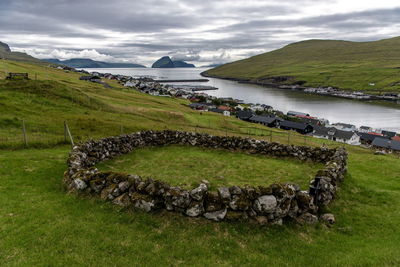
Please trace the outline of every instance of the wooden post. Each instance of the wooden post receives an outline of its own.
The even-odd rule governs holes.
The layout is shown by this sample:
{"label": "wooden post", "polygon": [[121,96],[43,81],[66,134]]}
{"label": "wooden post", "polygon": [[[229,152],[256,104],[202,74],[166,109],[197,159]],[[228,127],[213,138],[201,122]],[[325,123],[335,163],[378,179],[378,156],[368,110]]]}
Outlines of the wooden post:
{"label": "wooden post", "polygon": [[290,129],[288,132],[288,145],[290,145]]}
{"label": "wooden post", "polygon": [[270,130],[270,141],[272,144],[272,130]]}
{"label": "wooden post", "polygon": [[123,135],[124,131],[123,125],[121,125],[120,128],[121,135]]}
{"label": "wooden post", "polygon": [[65,120],[65,125],[67,133],[69,137],[71,144],[72,147],[76,146],[74,144],[74,142],[68,126],[67,122]]}
{"label": "wooden post", "polygon": [[25,147],[28,147],[28,144],[26,131],[25,120],[22,121],[22,122],[23,138]]}
{"label": "wooden post", "polygon": [[68,136],[67,131],[67,123],[68,122],[64,121],[64,142],[67,143],[67,134]]}

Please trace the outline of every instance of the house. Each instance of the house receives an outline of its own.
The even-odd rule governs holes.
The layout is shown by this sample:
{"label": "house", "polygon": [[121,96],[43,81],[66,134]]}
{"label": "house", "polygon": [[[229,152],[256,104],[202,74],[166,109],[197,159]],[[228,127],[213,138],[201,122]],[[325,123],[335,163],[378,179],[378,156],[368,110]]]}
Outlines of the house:
{"label": "house", "polygon": [[222,106],[218,106],[218,109],[228,111],[230,111],[228,112],[232,111],[232,108],[228,106],[220,105]]}
{"label": "house", "polygon": [[81,76],[79,79],[81,80],[93,82],[101,82],[101,78],[98,76]]}
{"label": "house", "polygon": [[189,107],[195,110],[204,110],[204,111],[208,110],[208,106],[204,103],[192,103],[188,105],[190,106]]}
{"label": "house", "polygon": [[261,116],[255,115],[250,118],[249,121],[256,123],[262,124],[269,127],[277,127],[281,121],[284,121],[281,118],[272,116]]}
{"label": "house", "polygon": [[322,123],[318,118],[309,116],[299,115],[294,116],[297,117],[300,121],[300,122],[313,125],[322,125]]}
{"label": "house", "polygon": [[348,124],[344,123],[336,123],[331,126],[339,130],[348,131],[356,131],[356,129],[357,129],[355,125]]}
{"label": "house", "polygon": [[378,138],[375,138],[373,142],[372,141],[372,146],[378,148],[392,150],[396,151],[400,151],[400,141],[394,141],[389,139],[376,137]]}
{"label": "house", "polygon": [[295,116],[300,115],[305,116],[309,116],[311,115],[306,113],[294,111],[288,111],[287,114],[287,116]]}
{"label": "house", "polygon": [[294,122],[285,120],[281,122],[280,123],[280,128],[286,130],[293,130],[298,132],[302,134],[307,134],[312,132],[313,130],[313,126],[310,126],[312,125],[296,122]]}
{"label": "house", "polygon": [[358,135],[354,132],[339,130],[333,127],[315,126],[314,129],[313,135],[314,137],[326,139],[338,142],[340,142],[352,145],[361,145],[360,136]]}
{"label": "house", "polygon": [[223,114],[225,116],[230,116],[230,111],[224,110],[217,108],[212,108],[207,111]]}
{"label": "house", "polygon": [[400,136],[396,136],[392,137],[392,140],[395,141],[400,141]]}
{"label": "house", "polygon": [[391,138],[395,136],[396,136],[396,132],[389,131],[383,130],[382,131],[383,136],[385,136]]}
{"label": "house", "polygon": [[360,135],[360,140],[362,144],[364,144],[368,145],[372,143],[375,139],[376,138],[380,138],[389,139],[378,133],[368,132],[370,133],[358,133],[359,137]]}
{"label": "house", "polygon": [[359,128],[359,132],[361,133],[365,133],[372,132],[373,130],[371,127],[367,126],[362,126]]}
{"label": "house", "polygon": [[246,111],[241,110],[243,111],[238,111],[236,114],[236,116],[237,118],[245,121],[249,121],[250,118],[254,116],[254,113],[252,111],[244,110]]}

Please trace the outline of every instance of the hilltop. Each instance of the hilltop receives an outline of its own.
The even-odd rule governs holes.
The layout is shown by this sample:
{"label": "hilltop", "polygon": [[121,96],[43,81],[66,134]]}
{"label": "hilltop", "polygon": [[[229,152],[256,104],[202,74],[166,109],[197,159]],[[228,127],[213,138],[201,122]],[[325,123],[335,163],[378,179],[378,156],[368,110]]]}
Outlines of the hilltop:
{"label": "hilltop", "polygon": [[153,63],[152,68],[194,68],[195,66],[195,65],[182,61],[176,60],[172,60],[169,56],[165,56]]}
{"label": "hilltop", "polygon": [[0,43],[0,59],[6,59],[11,60],[28,62],[37,63],[43,63],[43,62],[25,53],[19,52],[12,52],[8,44],[1,42]]}
{"label": "hilltop", "polygon": [[384,91],[400,92],[400,37],[370,42],[355,42],[335,40],[308,40],[290,44],[282,48],[246,59],[226,64],[207,71],[203,75],[216,77],[250,81],[257,83],[288,84],[295,84],[313,87],[333,87],[351,90],[363,90],[373,93]]}
{"label": "hilltop", "polygon": [[132,63],[111,63],[107,62],[97,61],[91,59],[83,58],[75,58],[67,60],[49,59],[44,59],[42,60],[51,63],[63,65],[74,68],[145,68],[145,66],[143,65]]}

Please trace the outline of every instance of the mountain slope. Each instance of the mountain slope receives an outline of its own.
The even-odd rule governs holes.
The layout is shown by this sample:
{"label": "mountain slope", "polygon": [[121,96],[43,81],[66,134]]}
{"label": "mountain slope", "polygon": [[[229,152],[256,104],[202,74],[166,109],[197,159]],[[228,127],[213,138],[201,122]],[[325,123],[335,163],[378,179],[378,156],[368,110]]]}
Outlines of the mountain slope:
{"label": "mountain slope", "polygon": [[28,62],[37,63],[43,63],[43,62],[25,53],[17,52],[12,52],[8,44],[1,42],[0,43],[0,59],[6,59],[11,60]]}
{"label": "mountain slope", "polygon": [[139,64],[129,63],[112,63],[97,61],[89,59],[81,58],[76,58],[67,60],[62,61],[57,59],[44,59],[43,61],[67,66],[75,68],[145,68],[145,66]]}
{"label": "mountain slope", "polygon": [[194,68],[195,66],[195,65],[188,63],[187,63],[183,61],[173,60],[168,56],[164,56],[153,63],[152,68]]}
{"label": "mountain slope", "polygon": [[304,84],[308,86],[331,86],[346,89],[374,91],[386,90],[391,91],[400,91],[400,37],[394,38],[371,42],[357,42],[326,40],[311,40],[290,44],[280,49],[228,64],[207,71],[203,74],[210,76],[257,81],[261,83],[266,82],[286,84]]}

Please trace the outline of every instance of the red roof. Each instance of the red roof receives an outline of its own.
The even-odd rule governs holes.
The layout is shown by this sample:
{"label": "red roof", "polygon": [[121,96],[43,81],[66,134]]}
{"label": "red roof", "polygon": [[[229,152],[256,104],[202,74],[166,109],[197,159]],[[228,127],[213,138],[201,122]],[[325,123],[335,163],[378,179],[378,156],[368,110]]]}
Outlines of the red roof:
{"label": "red roof", "polygon": [[222,105],[218,107],[218,109],[227,111],[231,111],[231,108],[227,106],[222,106]]}
{"label": "red roof", "polygon": [[395,136],[391,139],[395,141],[400,141],[400,136]]}
{"label": "red roof", "polygon": [[379,136],[385,136],[383,134],[374,132],[368,132],[368,134]]}

